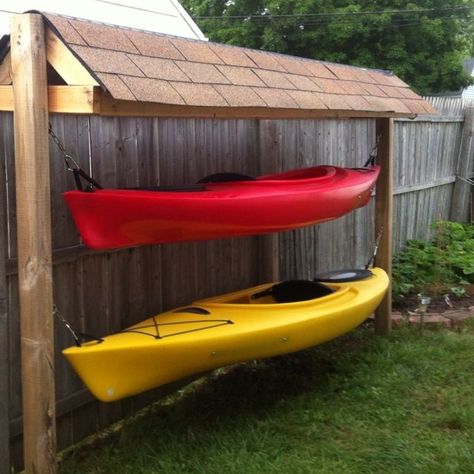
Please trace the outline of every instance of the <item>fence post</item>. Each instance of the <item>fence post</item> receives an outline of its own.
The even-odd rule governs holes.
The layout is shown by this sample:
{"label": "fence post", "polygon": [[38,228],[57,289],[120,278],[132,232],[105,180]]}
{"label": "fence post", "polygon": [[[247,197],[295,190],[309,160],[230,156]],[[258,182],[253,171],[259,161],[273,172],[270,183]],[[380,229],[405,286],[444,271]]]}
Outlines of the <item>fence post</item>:
{"label": "fence post", "polygon": [[[7,243],[6,206],[6,186],[5,163],[5,157],[2,157],[0,163],[0,457],[1,461],[0,466],[0,474],[6,474],[10,472],[9,433],[9,343],[7,304],[6,269],[6,259],[7,255],[6,248]],[[0,119],[0,127],[3,125]]]}
{"label": "fence post", "polygon": [[[376,259],[376,265],[384,269],[391,280],[392,266],[393,215],[393,119],[387,118],[381,118],[376,120],[376,136],[379,137],[378,154],[377,160],[381,167],[381,172],[376,185],[375,228],[376,234],[383,227],[383,233],[380,242],[379,248]],[[375,332],[380,335],[387,334],[391,329],[391,309],[392,303],[391,288],[390,284],[386,295],[377,309],[375,315]]]}
{"label": "fence post", "polygon": [[13,16],[11,36],[11,51],[14,103],[15,170],[16,176],[19,289],[20,303],[23,413],[24,456],[26,473],[56,473],[55,395],[54,390],[54,347],[53,343],[51,227],[49,149],[48,142],[48,97],[46,67],[45,31],[42,16],[38,14],[21,14]]}
{"label": "fence post", "polygon": [[462,178],[472,177],[471,174],[474,170],[474,106],[471,105],[466,107],[464,113],[465,119],[463,127],[456,172],[456,180],[453,191],[451,203],[450,216],[450,221],[459,221],[464,222],[469,220],[469,210],[470,194],[473,186]]}

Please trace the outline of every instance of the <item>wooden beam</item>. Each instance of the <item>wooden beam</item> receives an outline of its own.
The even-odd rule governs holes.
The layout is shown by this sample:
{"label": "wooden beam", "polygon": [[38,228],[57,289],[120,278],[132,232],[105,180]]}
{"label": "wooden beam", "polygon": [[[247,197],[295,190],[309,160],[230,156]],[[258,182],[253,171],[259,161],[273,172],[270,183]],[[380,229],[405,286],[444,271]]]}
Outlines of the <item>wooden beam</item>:
{"label": "wooden beam", "polygon": [[[7,247],[8,238],[7,237],[7,216],[6,203],[7,201],[5,179],[5,157],[1,157],[0,160],[0,262],[0,461],[0,473],[5,474],[10,473],[10,432],[9,428],[10,402],[9,380],[10,376],[9,335],[9,325],[7,307],[7,288],[6,269]],[[0,116],[0,135],[3,123]],[[0,136],[0,144],[2,140]]]}
{"label": "wooden beam", "polygon": [[[100,110],[100,105],[101,89],[97,86],[48,86],[48,95],[49,113],[93,114],[97,114]],[[14,111],[13,86],[0,86],[0,111]]]}
{"label": "wooden beam", "polygon": [[9,85],[12,83],[11,76],[11,57],[10,53],[8,53],[0,65],[0,85]]}
{"label": "wooden beam", "polygon": [[466,179],[471,177],[470,174],[474,168],[474,105],[465,108],[465,118],[462,132],[461,141],[458,158],[456,174],[457,178],[455,184],[452,197],[450,213],[450,220],[457,221],[466,222],[470,220],[470,196],[472,192],[472,184]]}
{"label": "wooden beam", "polygon": [[[375,226],[376,234],[383,228],[383,232],[376,259],[376,265],[384,269],[391,280],[392,270],[393,214],[393,119],[376,119],[376,135],[379,139],[377,160],[381,167],[381,172],[376,185]],[[390,284],[386,295],[376,311],[375,318],[375,332],[380,335],[387,334],[391,329],[391,313],[392,307],[391,284]]]}
{"label": "wooden beam", "polygon": [[86,68],[57,36],[57,35],[48,28],[46,28],[46,35],[47,59],[49,63],[58,73],[68,85],[99,85],[95,79],[91,75]]}
{"label": "wooden beam", "polygon": [[114,99],[108,94],[104,94],[101,101],[100,114],[110,116],[142,116],[184,118],[251,119],[309,119],[332,118],[365,118],[388,117],[414,117],[414,114],[396,114],[388,112],[361,112],[350,110],[337,111],[331,110],[313,110],[253,107],[209,107],[159,104],[148,102],[124,101]]}
{"label": "wooden beam", "polygon": [[48,99],[45,36],[42,16],[38,14],[21,14],[13,16],[11,46],[14,101],[14,120],[18,255],[21,337],[23,418],[24,422],[24,453],[25,469],[27,473],[56,473],[56,438],[55,419],[53,302],[51,246],[50,182],[48,136]]}

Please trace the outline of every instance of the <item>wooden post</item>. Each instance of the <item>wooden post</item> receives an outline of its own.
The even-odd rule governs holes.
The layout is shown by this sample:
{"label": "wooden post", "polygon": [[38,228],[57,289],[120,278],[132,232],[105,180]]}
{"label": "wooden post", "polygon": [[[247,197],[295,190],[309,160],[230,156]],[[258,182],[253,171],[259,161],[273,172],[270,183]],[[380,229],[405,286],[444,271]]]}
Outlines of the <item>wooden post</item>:
{"label": "wooden post", "polygon": [[[7,228],[6,199],[5,156],[0,157],[0,461],[0,474],[6,474],[10,472],[9,437],[9,338],[7,304],[6,265]],[[0,127],[2,126],[1,117],[0,119]]]}
{"label": "wooden post", "polygon": [[[379,139],[377,160],[381,167],[381,172],[376,185],[375,228],[376,235],[382,227],[383,232],[376,259],[376,265],[384,269],[387,273],[390,279],[392,271],[392,251],[393,229],[392,219],[393,205],[393,119],[388,118],[376,119],[376,135]],[[392,304],[391,285],[390,285],[386,295],[376,311],[375,318],[375,332],[380,335],[387,334],[391,329],[391,308]]]}
{"label": "wooden post", "polygon": [[17,210],[18,258],[21,330],[23,416],[25,469],[27,473],[56,473],[55,395],[54,390],[54,360],[52,298],[52,277],[49,148],[48,143],[48,105],[46,63],[45,32],[41,14],[23,14],[13,16],[11,36],[11,54],[14,95],[14,124]]}
{"label": "wooden post", "polygon": [[450,220],[464,222],[469,221],[470,207],[470,195],[472,191],[472,185],[462,178],[472,178],[471,174],[474,168],[474,105],[465,108],[465,116],[458,159],[456,173],[457,178],[454,187],[451,204],[450,215]]}

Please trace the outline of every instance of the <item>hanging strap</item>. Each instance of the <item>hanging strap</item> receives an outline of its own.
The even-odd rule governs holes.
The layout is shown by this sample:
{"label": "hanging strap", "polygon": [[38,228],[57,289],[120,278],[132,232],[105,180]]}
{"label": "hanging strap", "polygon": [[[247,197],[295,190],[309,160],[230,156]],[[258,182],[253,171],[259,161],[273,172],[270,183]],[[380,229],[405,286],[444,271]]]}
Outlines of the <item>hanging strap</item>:
{"label": "hanging strap", "polygon": [[67,320],[63,316],[55,305],[53,305],[53,314],[61,321],[72,336],[77,347],[81,347],[83,343],[93,341],[99,343],[103,342],[103,339],[86,333],[76,333]]}
{"label": "hanging strap", "polygon": [[[64,161],[66,166],[66,170],[73,172],[76,188],[80,191],[86,191],[91,192],[94,188],[99,189],[103,189],[101,185],[90,176],[83,170],[82,170],[78,164],[70,154],[68,154],[63,143],[62,142],[52,129],[51,123],[49,123],[49,134],[63,156]],[[86,181],[87,185],[85,189],[83,187],[82,180]]]}

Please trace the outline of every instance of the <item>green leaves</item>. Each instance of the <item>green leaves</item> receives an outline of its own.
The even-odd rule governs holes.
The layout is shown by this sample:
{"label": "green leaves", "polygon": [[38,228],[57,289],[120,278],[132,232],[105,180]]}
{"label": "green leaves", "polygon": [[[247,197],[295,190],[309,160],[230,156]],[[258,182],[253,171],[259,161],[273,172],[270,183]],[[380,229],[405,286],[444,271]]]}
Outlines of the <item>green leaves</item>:
{"label": "green leaves", "polygon": [[451,222],[441,221],[434,224],[434,238],[430,241],[411,240],[407,242],[405,249],[401,251],[394,261],[393,270],[393,290],[395,298],[424,290],[431,285],[438,285],[450,289],[457,288],[451,292],[457,296],[465,294],[459,286],[474,283],[474,225]]}

